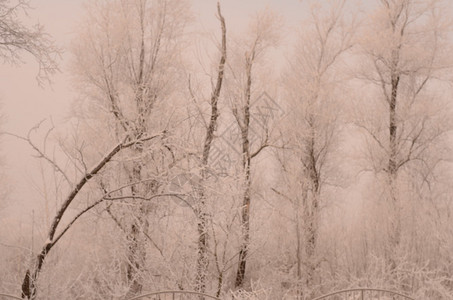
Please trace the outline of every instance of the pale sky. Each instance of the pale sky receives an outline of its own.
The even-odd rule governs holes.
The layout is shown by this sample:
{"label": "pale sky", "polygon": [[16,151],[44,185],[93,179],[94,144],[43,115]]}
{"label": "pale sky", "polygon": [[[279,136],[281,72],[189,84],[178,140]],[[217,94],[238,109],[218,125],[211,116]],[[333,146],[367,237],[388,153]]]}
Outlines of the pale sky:
{"label": "pale sky", "polygon": [[[60,65],[61,72],[52,78],[53,82],[52,86],[39,87],[35,78],[37,71],[37,64],[28,56],[24,54],[24,64],[18,66],[0,65],[0,100],[2,104],[2,111],[5,118],[2,125],[2,130],[21,135],[25,135],[29,129],[42,120],[51,118],[56,125],[63,123],[68,114],[70,105],[77,95],[71,86],[68,66],[71,56],[68,47],[77,31],[77,23],[82,20],[84,0],[31,0],[31,4],[34,8],[29,14],[29,19],[23,22],[30,23],[40,22],[65,52]],[[31,156],[32,152],[28,145],[21,141],[7,137],[2,140],[1,148],[12,190],[10,209],[12,213],[19,208],[26,214],[20,217],[27,223],[33,209],[40,205],[40,201],[35,201],[40,197],[32,186],[33,182],[39,184],[39,175],[37,160]],[[223,0],[222,5],[222,11],[227,23],[229,33],[237,32],[246,27],[249,17],[255,13],[267,7],[276,11],[283,17],[288,28],[293,28],[302,19],[305,11],[303,1],[297,0]],[[193,12],[195,16],[195,23],[200,25],[200,30],[219,32],[218,21],[215,16],[217,0],[192,0]],[[11,213],[10,218],[20,218]]]}

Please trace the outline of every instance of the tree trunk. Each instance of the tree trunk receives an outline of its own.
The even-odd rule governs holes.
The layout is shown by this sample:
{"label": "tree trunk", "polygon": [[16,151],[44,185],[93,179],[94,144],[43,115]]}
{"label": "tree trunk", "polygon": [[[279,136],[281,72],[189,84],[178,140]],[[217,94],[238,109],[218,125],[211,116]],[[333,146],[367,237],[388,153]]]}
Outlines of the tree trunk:
{"label": "tree trunk", "polygon": [[305,241],[306,278],[305,283],[307,287],[311,287],[314,285],[314,281],[316,269],[316,253],[318,229],[319,203],[318,203],[320,195],[320,175],[316,163],[317,161],[315,151],[316,135],[314,127],[314,117],[310,116],[310,136],[307,142],[306,172],[309,183],[307,188],[312,192],[305,192],[304,207],[304,218],[306,234],[305,235]]}
{"label": "tree trunk", "polygon": [[251,93],[252,79],[252,69],[255,56],[255,52],[256,42],[251,50],[250,54],[246,54],[246,77],[247,79],[245,91],[245,103],[243,109],[243,115],[239,116],[236,111],[235,116],[241,133],[242,151],[242,165],[244,177],[243,188],[244,189],[243,196],[241,216],[242,239],[242,243],[239,250],[238,266],[235,283],[235,287],[241,287],[243,284],[245,276],[248,251],[250,240],[250,216],[251,194],[251,171],[250,167],[251,161],[251,154],[249,138],[250,114]]}
{"label": "tree trunk", "polygon": [[393,53],[393,63],[391,72],[391,92],[389,104],[389,155],[388,166],[389,204],[391,209],[390,222],[390,232],[389,236],[390,240],[390,247],[388,257],[390,261],[390,265],[392,269],[396,269],[396,262],[395,253],[400,243],[400,234],[401,228],[399,203],[397,195],[397,190],[396,185],[398,168],[397,161],[398,146],[397,135],[398,128],[397,111],[397,100],[400,77],[397,73],[398,59],[398,53],[395,49]]}
{"label": "tree trunk", "polygon": [[[145,231],[147,213],[143,206],[147,204],[141,201],[138,201],[138,210],[133,212],[131,228],[127,235],[128,245],[127,261],[126,274],[129,286],[128,296],[132,297],[139,294],[142,290],[143,284],[140,275],[140,271],[144,266],[146,259],[146,254],[143,235],[143,231]],[[140,182],[142,177],[141,174],[142,166],[140,162],[134,162],[134,164],[130,180],[132,182]],[[131,187],[132,194],[132,198],[137,195],[147,194],[148,190],[141,193],[138,186],[135,185]],[[142,151],[142,147],[135,147],[134,151],[139,155]],[[137,201],[133,202],[137,204]]]}
{"label": "tree trunk", "polygon": [[[245,276],[247,259],[250,241],[250,215],[251,193],[250,166],[250,156],[247,150],[243,157],[246,157],[245,168],[245,186],[241,215],[242,236],[243,240],[239,252],[239,259],[237,272],[236,276],[235,287],[241,287],[243,284]],[[247,148],[248,146],[248,138],[247,140]]]}
{"label": "tree trunk", "polygon": [[217,82],[211,96],[211,110],[210,121],[206,131],[205,139],[203,147],[201,173],[201,181],[198,187],[198,192],[199,200],[196,207],[198,237],[196,274],[195,279],[195,288],[197,292],[204,293],[206,292],[206,280],[209,263],[208,250],[208,238],[209,240],[208,230],[209,216],[207,210],[205,187],[202,185],[207,181],[208,175],[207,169],[209,160],[210,151],[215,131],[217,127],[217,120],[219,115],[218,110],[218,101],[223,81],[226,58],[226,30],[225,21],[221,13],[220,4],[218,1],[217,6],[218,15],[221,25],[222,35],[221,56],[218,67]]}

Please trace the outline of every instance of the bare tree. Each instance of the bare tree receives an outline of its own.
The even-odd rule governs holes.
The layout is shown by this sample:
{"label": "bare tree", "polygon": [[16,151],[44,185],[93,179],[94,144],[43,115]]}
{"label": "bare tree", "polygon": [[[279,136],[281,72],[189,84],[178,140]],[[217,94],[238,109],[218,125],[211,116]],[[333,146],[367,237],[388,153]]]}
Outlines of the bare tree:
{"label": "bare tree", "polygon": [[401,221],[404,197],[401,193],[404,182],[418,173],[423,174],[415,185],[429,184],[432,172],[433,155],[428,153],[445,131],[442,114],[436,113],[439,109],[439,101],[435,101],[433,94],[445,69],[449,65],[442,48],[445,44],[444,33],[448,28],[440,10],[443,1],[433,1],[425,2],[409,0],[394,1],[382,0],[361,40],[362,49],[367,59],[366,70],[361,73],[360,77],[376,85],[379,94],[376,98],[381,105],[375,105],[380,108],[372,113],[376,116],[379,115],[385,123],[380,122],[374,117],[360,117],[364,120],[356,122],[365,133],[369,142],[369,149],[376,174],[385,174],[386,200],[389,215],[388,244],[385,255],[392,269],[396,268],[396,258],[402,237],[402,225]]}
{"label": "bare tree", "polygon": [[336,69],[341,57],[352,45],[352,25],[344,20],[346,0],[334,1],[327,6],[312,7],[310,25],[302,29],[299,40],[289,61],[289,66],[285,76],[285,91],[290,107],[289,121],[292,133],[288,145],[292,153],[292,159],[281,159],[284,172],[288,172],[297,178],[297,182],[293,182],[290,191],[298,191],[294,194],[288,193],[279,188],[274,190],[294,205],[296,234],[297,277],[303,284],[304,289],[313,287],[316,283],[315,277],[321,258],[318,254],[318,241],[320,218],[323,203],[323,192],[329,179],[329,164],[339,130],[337,116],[339,100],[336,94],[338,83],[335,78],[338,74]]}
{"label": "bare tree", "polygon": [[[153,118],[153,113],[158,105],[171,98],[178,77],[177,67],[181,46],[177,41],[181,36],[186,21],[185,12],[185,3],[171,0],[163,1],[146,0],[126,1],[99,1],[92,7],[86,31],[80,35],[83,42],[76,47],[76,66],[80,81],[89,87],[89,97],[98,102],[103,109],[109,112],[110,118],[114,120],[118,137],[127,134],[139,139],[150,131],[153,126],[160,126],[162,118]],[[142,287],[140,271],[144,268],[146,260],[146,244],[149,225],[147,218],[151,208],[146,201],[138,201],[137,205],[128,213],[123,208],[109,207],[109,215],[115,220],[127,213],[129,220],[126,224],[117,223],[126,233],[128,241],[127,279],[130,284],[130,296],[140,293]],[[147,153],[142,144],[138,143],[131,147],[130,157],[136,157],[129,163],[124,163],[120,168],[120,172],[129,178],[130,182],[140,182],[146,172],[151,172],[151,168],[157,168],[157,164],[145,163],[143,158]],[[156,194],[162,183],[156,175],[156,180],[146,186],[134,185],[130,186],[130,196],[133,200],[140,195]]]}
{"label": "bare tree", "polygon": [[250,37],[247,38],[246,47],[243,60],[241,64],[240,70],[232,71],[236,87],[239,91],[233,97],[238,99],[233,99],[233,113],[237,123],[240,132],[242,176],[239,176],[243,179],[242,189],[241,224],[242,236],[242,240],[239,251],[237,272],[235,282],[235,287],[241,287],[244,281],[250,241],[250,209],[252,197],[252,190],[251,165],[252,159],[258,155],[262,150],[269,146],[269,129],[266,128],[260,144],[253,148],[250,139],[251,106],[252,100],[253,66],[264,55],[266,50],[277,43],[278,37],[277,31],[279,26],[277,16],[269,11],[264,11],[257,15],[251,23],[251,30]]}
{"label": "bare tree", "polygon": [[[70,181],[69,177],[53,158],[52,158],[43,150],[38,147],[32,139],[31,134],[40,127],[38,126],[29,131],[28,137],[17,137],[29,143],[38,156],[46,161],[59,173],[65,178],[71,187],[67,196],[63,201],[54,218],[48,232],[47,239],[37,257],[32,268],[27,270],[22,285],[22,298],[35,299],[37,290],[37,281],[45,260],[50,251],[71,227],[78,218],[91,209],[106,199],[111,193],[110,191],[98,201],[83,210],[66,225],[60,225],[62,220],[71,204],[85,186],[113,159],[113,157],[123,150],[132,147],[138,143],[142,143],[155,138],[161,135],[149,136],[144,136],[137,140],[127,136],[104,155],[98,163],[94,165],[91,169],[87,169],[77,182]],[[57,231],[60,227],[64,227],[58,233]]]}
{"label": "bare tree", "polygon": [[28,0],[19,0],[15,1],[7,0],[0,0],[0,57],[5,63],[17,64],[22,62],[22,53],[25,52],[31,54],[38,64],[39,70],[36,77],[39,83],[50,82],[50,75],[54,74],[58,69],[57,61],[61,51],[55,45],[53,41],[44,30],[43,25],[37,24],[32,28],[27,27],[19,20],[21,16],[26,15],[31,7]]}
{"label": "bare tree", "polygon": [[209,175],[208,164],[212,145],[217,127],[217,121],[219,116],[218,103],[224,78],[225,66],[227,54],[226,35],[226,29],[225,20],[221,13],[220,3],[218,1],[217,6],[217,11],[221,26],[221,35],[220,58],[218,66],[218,71],[215,85],[212,91],[210,101],[211,111],[209,121],[207,124],[201,160],[201,182],[198,188],[198,199],[196,205],[197,225],[198,237],[197,259],[195,285],[196,283],[196,291],[204,293],[206,289],[206,283],[209,260],[208,244],[209,220],[206,204],[206,193],[203,185],[207,180]]}

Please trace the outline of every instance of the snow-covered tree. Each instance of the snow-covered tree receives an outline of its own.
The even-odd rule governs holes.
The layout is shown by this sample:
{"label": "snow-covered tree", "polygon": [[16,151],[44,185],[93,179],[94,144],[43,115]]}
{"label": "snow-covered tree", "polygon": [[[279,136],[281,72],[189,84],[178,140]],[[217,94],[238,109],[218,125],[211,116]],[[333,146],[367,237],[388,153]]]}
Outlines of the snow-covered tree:
{"label": "snow-covered tree", "polygon": [[22,63],[24,54],[28,53],[35,59],[39,67],[37,78],[38,82],[50,81],[50,75],[54,74],[58,69],[57,61],[60,51],[55,45],[54,41],[45,31],[42,25],[37,24],[32,27],[26,26],[20,19],[21,16],[26,15],[31,6],[28,0],[0,0],[0,59],[7,63],[16,64]]}
{"label": "snow-covered tree", "polygon": [[340,92],[341,74],[337,68],[347,50],[351,48],[353,35],[353,20],[346,20],[346,1],[342,0],[312,6],[309,23],[304,24],[300,31],[297,43],[288,59],[288,67],[285,73],[284,95],[289,107],[286,151],[281,152],[282,169],[287,179],[285,188],[279,186],[274,189],[277,194],[290,202],[293,207],[296,241],[295,256],[297,263],[295,273],[299,284],[306,290],[319,283],[316,272],[323,258],[318,245],[321,213],[326,204],[325,191],[327,184],[333,180],[331,159],[338,141],[340,103],[344,100]]}
{"label": "snow-covered tree", "polygon": [[[164,126],[169,126],[162,117],[162,112],[158,108],[165,105],[170,106],[176,85],[181,78],[180,57],[182,47],[181,36],[187,21],[185,1],[154,1],[138,0],[136,1],[97,1],[91,4],[86,22],[74,51],[76,58],[75,66],[78,79],[90,100],[94,101],[101,109],[109,114],[114,126],[117,136],[128,135],[137,139]],[[128,242],[127,269],[127,280],[130,285],[130,296],[140,292],[143,287],[141,270],[145,268],[147,235],[149,228],[148,216],[152,206],[146,201],[139,200],[144,195],[157,194],[164,181],[158,176],[168,171],[162,166],[169,162],[163,157],[159,159],[154,157],[153,149],[148,149],[138,142],[133,146],[125,161],[118,166],[119,175],[133,183],[128,193],[131,200],[137,200],[131,209],[125,209],[121,206],[109,206],[108,213],[127,237]],[[149,180],[146,185],[140,184],[144,179],[154,175],[155,180]],[[171,157],[170,149],[164,147],[156,151],[164,150]],[[110,184],[108,180],[100,184],[106,186]]]}
{"label": "snow-covered tree", "polygon": [[448,112],[444,95],[438,91],[445,88],[442,81],[450,65],[447,53],[448,47],[447,43],[448,21],[443,13],[443,1],[383,0],[371,14],[360,39],[360,47],[364,58],[359,78],[370,84],[370,100],[365,102],[373,110],[361,115],[356,123],[364,132],[367,140],[372,169],[382,183],[382,197],[380,201],[384,201],[389,222],[388,227],[388,245],[386,251],[386,256],[392,268],[396,268],[396,258],[403,239],[403,219],[407,217],[405,201],[418,198],[416,190],[426,191],[433,182],[436,165],[443,156],[440,143],[449,126],[445,112]]}
{"label": "snow-covered tree", "polygon": [[[270,48],[277,45],[279,34],[280,21],[278,16],[274,13],[267,10],[255,15],[250,23],[248,32],[246,37],[237,42],[238,48],[235,53],[237,66],[230,65],[231,73],[229,98],[231,98],[233,114],[236,121],[240,138],[239,139],[240,158],[242,169],[239,176],[241,182],[240,189],[242,194],[241,209],[241,222],[242,240],[239,251],[238,258],[238,264],[235,282],[235,287],[242,287],[244,282],[251,237],[250,228],[250,224],[252,197],[252,177],[251,168],[252,159],[261,153],[261,151],[270,145],[269,130],[269,120],[261,120],[265,128],[260,132],[252,132],[251,126],[254,125],[256,130],[257,125],[253,123],[253,119],[258,120],[264,116],[254,116],[252,109],[252,101],[266,92],[263,88],[264,84],[258,85],[255,74],[256,64],[262,63],[263,57]],[[255,143],[259,145],[252,145],[254,138],[260,140]],[[252,135],[262,134],[264,136],[252,136]]]}

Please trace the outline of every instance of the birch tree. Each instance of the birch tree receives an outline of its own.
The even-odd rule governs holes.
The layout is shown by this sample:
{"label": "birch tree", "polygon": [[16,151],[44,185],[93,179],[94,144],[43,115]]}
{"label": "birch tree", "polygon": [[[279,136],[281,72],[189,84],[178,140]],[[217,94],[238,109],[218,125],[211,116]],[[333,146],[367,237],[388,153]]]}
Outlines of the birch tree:
{"label": "birch tree", "polygon": [[[181,35],[187,20],[185,3],[180,1],[154,1],[139,0],[135,1],[98,1],[91,7],[86,27],[80,38],[81,43],[75,47],[76,61],[75,63],[79,81],[85,85],[84,89],[90,93],[86,94],[99,104],[102,109],[109,112],[111,118],[116,125],[116,133],[120,136],[126,134],[139,139],[150,131],[153,126],[161,126],[161,118],[153,119],[153,113],[157,106],[171,99],[171,94],[179,77],[177,64],[179,60]],[[117,223],[126,234],[129,241],[127,263],[127,279],[130,285],[130,296],[140,293],[142,286],[140,271],[145,267],[146,257],[145,243],[149,225],[147,219],[151,209],[146,201],[139,201],[131,211],[127,212],[123,208],[110,207],[109,214],[115,221],[124,218],[126,213],[128,221],[123,224]],[[123,164],[120,171],[132,182],[140,182],[153,167],[152,163],[145,164],[143,157],[147,154],[142,144],[138,143],[131,147],[130,157],[136,157],[129,163]],[[140,195],[156,194],[162,184],[157,173],[156,180],[145,186],[130,185],[130,199],[140,199]]]}
{"label": "birch tree", "polygon": [[276,46],[278,39],[278,33],[279,21],[277,16],[273,13],[269,11],[258,13],[250,23],[248,36],[245,40],[244,45],[239,51],[239,68],[232,67],[232,80],[235,86],[231,88],[238,90],[232,95],[233,114],[236,120],[240,135],[240,146],[241,152],[240,157],[242,169],[242,174],[240,177],[242,181],[241,229],[242,231],[242,241],[239,249],[238,264],[235,282],[235,287],[242,287],[244,281],[249,250],[250,238],[250,213],[252,198],[252,180],[251,165],[252,159],[258,155],[261,151],[270,145],[269,140],[269,128],[265,129],[264,135],[257,146],[252,147],[250,127],[251,123],[251,113],[252,95],[255,96],[252,86],[254,82],[253,68],[255,63],[259,62],[269,47]]}
{"label": "birch tree", "polygon": [[209,261],[209,250],[208,246],[209,236],[209,225],[210,220],[207,209],[207,199],[204,185],[207,181],[209,174],[209,158],[211,154],[211,149],[213,141],[215,137],[215,132],[218,126],[218,121],[219,113],[218,104],[224,78],[226,58],[227,56],[226,29],[225,20],[221,13],[220,3],[218,1],[217,6],[217,12],[221,27],[221,35],[220,56],[216,80],[215,84],[212,91],[209,103],[211,110],[209,117],[209,121],[206,128],[201,159],[201,165],[200,184],[198,187],[197,200],[195,212],[197,216],[197,228],[198,234],[196,272],[195,279],[195,287],[197,292],[205,293],[207,276]]}
{"label": "birch tree", "polygon": [[289,117],[292,133],[288,143],[292,158],[283,165],[285,172],[296,172],[290,175],[297,179],[289,189],[297,192],[293,194],[289,194],[279,188],[273,190],[282,197],[288,199],[294,205],[295,221],[297,269],[296,274],[304,289],[313,287],[316,283],[316,271],[322,258],[318,250],[319,227],[322,208],[326,204],[323,198],[323,192],[331,174],[329,163],[333,153],[339,131],[337,119],[337,114],[340,100],[336,93],[338,89],[336,66],[341,62],[341,57],[352,45],[352,24],[344,19],[346,0],[332,1],[328,6],[312,6],[309,25],[302,28],[298,42],[294,49],[294,53],[288,63],[288,69],[285,74],[285,94],[288,100],[291,113]]}
{"label": "birch tree", "polygon": [[[406,176],[411,173],[411,177],[418,177],[416,185],[427,183],[432,180],[431,173],[433,156],[428,153],[432,146],[436,145],[445,131],[442,127],[446,125],[439,110],[441,97],[435,95],[435,88],[441,86],[439,79],[444,76],[445,68],[449,64],[444,51],[446,44],[445,33],[448,28],[448,24],[442,13],[442,1],[382,0],[379,7],[374,12],[366,30],[361,39],[361,47],[366,58],[365,68],[360,77],[373,84],[378,92],[376,98],[374,116],[364,116],[356,123],[366,134],[375,173],[385,181],[385,204],[388,209],[389,218],[388,233],[388,243],[385,256],[392,269],[396,268],[396,259],[402,238],[402,212],[404,208],[404,195],[402,194],[404,181],[411,180]],[[385,123],[378,121],[379,116]],[[420,176],[413,176],[424,173]]]}

